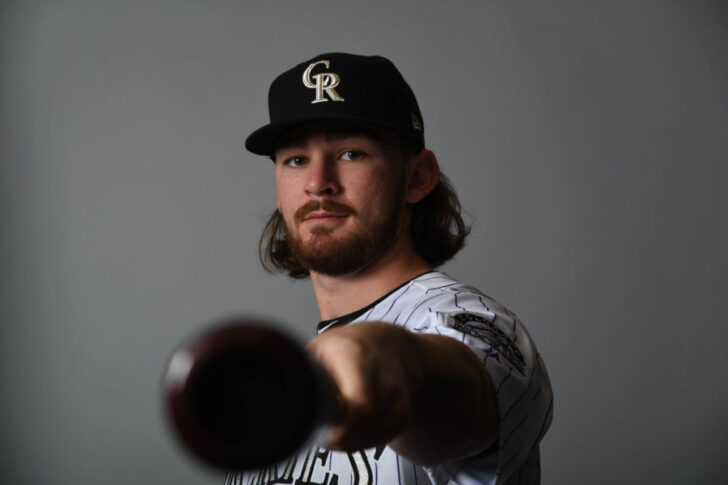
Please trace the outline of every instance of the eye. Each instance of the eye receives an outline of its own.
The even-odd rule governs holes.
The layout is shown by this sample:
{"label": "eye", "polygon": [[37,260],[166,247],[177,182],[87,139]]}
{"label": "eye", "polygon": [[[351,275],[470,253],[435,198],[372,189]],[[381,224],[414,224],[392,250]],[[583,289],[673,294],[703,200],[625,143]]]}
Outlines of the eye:
{"label": "eye", "polygon": [[359,151],[353,150],[347,150],[341,154],[341,158],[345,160],[354,161],[360,160],[364,157],[364,153]]}
{"label": "eye", "polygon": [[300,156],[293,156],[283,160],[283,164],[287,166],[295,167],[299,167],[305,164],[306,160],[304,157]]}

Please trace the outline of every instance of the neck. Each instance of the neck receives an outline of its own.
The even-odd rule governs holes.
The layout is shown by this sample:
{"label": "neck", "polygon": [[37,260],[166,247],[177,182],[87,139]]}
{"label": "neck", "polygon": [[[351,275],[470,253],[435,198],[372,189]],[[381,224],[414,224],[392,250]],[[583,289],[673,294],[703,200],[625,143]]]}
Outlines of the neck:
{"label": "neck", "polygon": [[415,251],[410,242],[408,237],[400,237],[396,243],[381,257],[370,265],[353,273],[341,276],[329,276],[318,273],[311,272],[311,280],[322,320],[329,320],[352,312],[364,307],[413,278],[432,269]]}

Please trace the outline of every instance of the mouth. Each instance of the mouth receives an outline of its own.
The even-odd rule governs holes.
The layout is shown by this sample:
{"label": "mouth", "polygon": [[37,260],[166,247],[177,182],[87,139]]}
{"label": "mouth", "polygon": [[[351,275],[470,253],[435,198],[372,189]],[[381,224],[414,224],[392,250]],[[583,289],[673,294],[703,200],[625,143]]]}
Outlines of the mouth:
{"label": "mouth", "polygon": [[305,216],[304,221],[319,222],[323,222],[339,220],[348,217],[348,214],[344,214],[340,213],[325,211],[313,211]]}

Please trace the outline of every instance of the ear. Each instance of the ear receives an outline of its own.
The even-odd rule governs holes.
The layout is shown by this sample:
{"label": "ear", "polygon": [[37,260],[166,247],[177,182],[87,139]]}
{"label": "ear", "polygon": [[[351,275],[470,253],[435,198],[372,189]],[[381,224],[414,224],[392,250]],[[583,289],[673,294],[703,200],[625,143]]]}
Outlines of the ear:
{"label": "ear", "polygon": [[408,160],[406,194],[406,201],[411,204],[415,204],[427,196],[438,184],[440,177],[439,165],[433,152],[429,150],[424,149]]}

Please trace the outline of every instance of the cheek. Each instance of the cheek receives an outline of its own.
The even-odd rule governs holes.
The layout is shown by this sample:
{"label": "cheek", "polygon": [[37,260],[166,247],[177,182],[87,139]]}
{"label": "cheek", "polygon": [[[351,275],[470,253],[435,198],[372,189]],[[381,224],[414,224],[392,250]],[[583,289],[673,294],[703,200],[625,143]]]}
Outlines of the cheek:
{"label": "cheek", "polygon": [[383,198],[388,198],[399,192],[402,184],[402,179],[401,175],[392,171],[385,172],[387,173],[378,174],[369,181],[370,187],[377,191],[372,193],[376,194]]}
{"label": "cheek", "polygon": [[290,212],[292,203],[291,198],[292,191],[290,182],[277,177],[276,182],[277,196],[276,205],[279,211],[285,215],[288,212]]}
{"label": "cheek", "polygon": [[393,180],[389,180],[383,177],[369,179],[367,186],[361,188],[360,195],[360,206],[365,218],[370,218],[376,220],[389,217],[395,203],[392,199],[402,197],[398,192],[398,187]]}
{"label": "cheek", "polygon": [[296,208],[295,204],[288,198],[279,196],[277,202],[277,208],[282,215],[283,215],[285,219],[289,220]]}
{"label": "cheek", "polygon": [[284,196],[281,196],[281,193],[279,193],[276,205],[278,210],[282,216],[287,225],[290,227],[290,222],[292,219],[295,208],[294,204]]}

